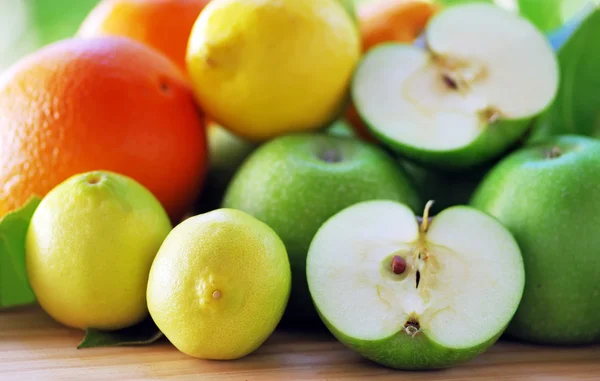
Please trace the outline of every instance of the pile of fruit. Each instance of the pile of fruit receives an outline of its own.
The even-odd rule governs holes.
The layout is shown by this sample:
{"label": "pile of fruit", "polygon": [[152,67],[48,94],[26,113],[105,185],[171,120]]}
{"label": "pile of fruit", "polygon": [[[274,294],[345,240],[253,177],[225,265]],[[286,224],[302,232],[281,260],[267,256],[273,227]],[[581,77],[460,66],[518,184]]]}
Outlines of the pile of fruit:
{"label": "pile of fruit", "polygon": [[557,30],[548,34],[523,13],[484,1],[433,2],[422,0],[104,0],[88,15],[75,37],[51,44],[19,61],[0,76],[0,216],[0,308],[36,302],[59,323],[86,331],[81,347],[151,343],[163,335],[182,352],[202,359],[237,359],[255,351],[279,325],[317,329],[324,324],[339,341],[374,362],[398,369],[444,368],[468,361],[489,348],[502,334],[533,343],[562,345],[600,342],[600,145],[599,136],[600,56],[592,45],[600,35],[600,9],[589,5]]}

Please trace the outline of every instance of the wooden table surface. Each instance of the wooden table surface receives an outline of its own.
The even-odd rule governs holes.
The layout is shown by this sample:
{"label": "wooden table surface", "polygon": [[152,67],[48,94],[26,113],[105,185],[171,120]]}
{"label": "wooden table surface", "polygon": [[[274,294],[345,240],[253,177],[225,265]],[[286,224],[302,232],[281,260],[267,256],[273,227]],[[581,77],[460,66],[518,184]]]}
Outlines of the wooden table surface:
{"label": "wooden table surface", "polygon": [[165,340],[153,345],[144,347],[99,348],[77,350],[76,347],[82,336],[82,332],[65,328],[54,322],[36,306],[0,312],[0,380],[100,380],[159,379],[172,378],[208,381],[217,380],[258,380],[262,381],[277,380],[434,380],[558,380],[581,379],[600,380],[600,345],[575,348],[550,348],[501,341],[484,354],[469,363],[449,370],[422,372],[406,372],[389,370],[364,360],[341,345],[325,332],[312,334],[283,332],[277,332],[255,353],[241,360],[227,362],[198,360],[180,353]]}

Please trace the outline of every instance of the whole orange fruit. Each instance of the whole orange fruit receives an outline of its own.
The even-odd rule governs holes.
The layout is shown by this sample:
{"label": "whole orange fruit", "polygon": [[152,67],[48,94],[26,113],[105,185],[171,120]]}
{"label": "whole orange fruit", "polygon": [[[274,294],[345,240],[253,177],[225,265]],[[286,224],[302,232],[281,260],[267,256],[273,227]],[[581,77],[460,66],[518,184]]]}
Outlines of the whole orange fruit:
{"label": "whole orange fruit", "polygon": [[181,71],[169,60],[154,50],[132,40],[120,37],[104,37],[90,40],[76,39],[65,40],[48,46],[18,62],[0,76],[0,215],[21,205],[33,194],[43,196],[55,186],[75,174],[95,170],[109,170],[131,177],[147,187],[161,202],[173,221],[179,220],[192,204],[204,180],[207,165],[206,150],[206,135],[202,116],[195,102],[192,90]]}
{"label": "whole orange fruit", "polygon": [[160,51],[175,62],[182,70],[186,71],[185,58],[188,40],[193,26],[203,8],[211,0],[102,0],[84,21],[79,30],[78,35],[82,37],[92,37],[104,35],[116,35],[128,37],[150,46]]}

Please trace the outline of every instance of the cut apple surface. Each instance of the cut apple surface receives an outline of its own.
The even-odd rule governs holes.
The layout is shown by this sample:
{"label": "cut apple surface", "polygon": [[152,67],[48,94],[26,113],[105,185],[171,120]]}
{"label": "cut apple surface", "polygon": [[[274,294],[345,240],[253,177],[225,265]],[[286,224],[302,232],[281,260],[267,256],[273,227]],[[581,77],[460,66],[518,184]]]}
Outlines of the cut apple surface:
{"label": "cut apple surface", "polygon": [[552,102],[557,93],[559,72],[555,54],[545,36],[528,21],[513,13],[490,4],[475,3],[450,7],[435,16],[427,26],[424,37],[426,48],[404,44],[385,44],[375,48],[368,53],[357,70],[352,87],[352,96],[360,116],[381,140],[402,153],[419,160],[445,166],[468,166],[486,161],[501,153],[525,133],[532,118],[544,111]]}
{"label": "cut apple surface", "polygon": [[447,367],[470,359],[491,345],[504,330],[517,309],[524,288],[524,268],[519,248],[510,233],[495,219],[472,208],[459,206],[447,209],[430,221],[426,215],[420,225],[411,209],[402,204],[390,201],[368,201],[350,207],[337,214],[322,226],[312,242],[307,259],[307,278],[312,298],[324,322],[337,338],[369,359],[390,367],[407,369]]}

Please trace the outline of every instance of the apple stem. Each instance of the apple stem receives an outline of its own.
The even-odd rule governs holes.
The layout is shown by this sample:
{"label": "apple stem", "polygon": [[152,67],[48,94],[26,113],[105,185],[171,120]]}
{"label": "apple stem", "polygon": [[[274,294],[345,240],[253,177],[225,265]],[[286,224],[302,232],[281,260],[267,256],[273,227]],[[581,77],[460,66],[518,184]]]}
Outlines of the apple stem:
{"label": "apple stem", "polygon": [[434,203],[434,200],[429,200],[425,206],[422,220],[421,225],[421,231],[426,233],[429,227],[429,218],[430,210]]}

